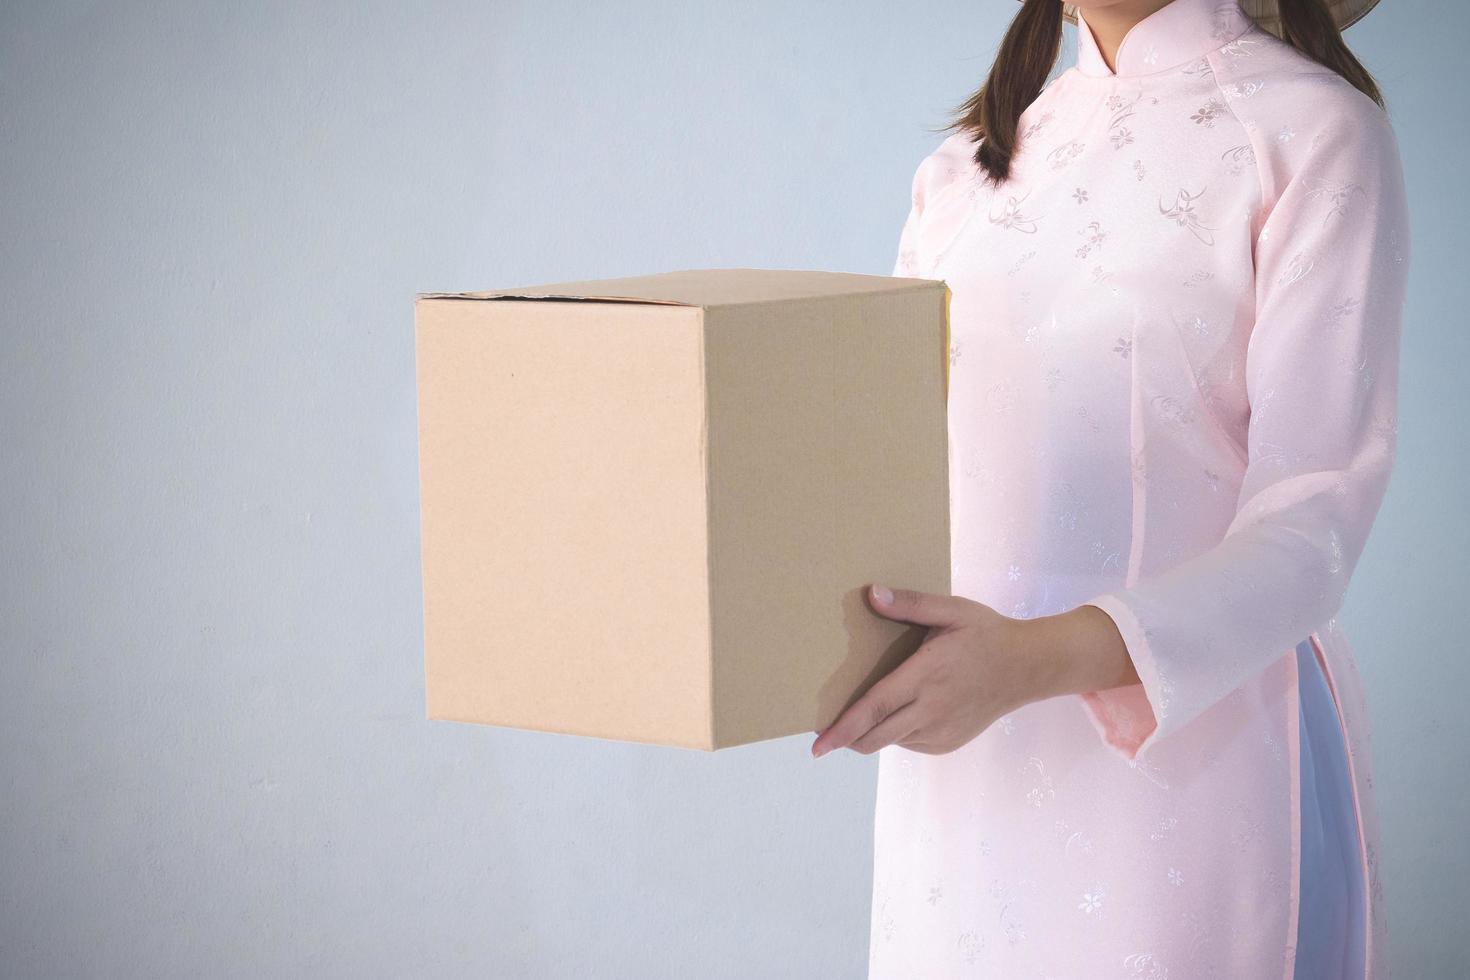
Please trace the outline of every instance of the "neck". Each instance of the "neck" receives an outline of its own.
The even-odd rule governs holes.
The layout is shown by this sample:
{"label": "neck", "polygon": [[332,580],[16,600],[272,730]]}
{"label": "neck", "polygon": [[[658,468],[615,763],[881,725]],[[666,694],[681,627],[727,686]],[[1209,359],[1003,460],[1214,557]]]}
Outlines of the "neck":
{"label": "neck", "polygon": [[1172,0],[1118,0],[1118,2],[1097,7],[1087,7],[1084,14],[1087,26],[1091,29],[1099,50],[1110,71],[1116,71],[1116,53],[1127,31],[1147,16],[1167,6]]}

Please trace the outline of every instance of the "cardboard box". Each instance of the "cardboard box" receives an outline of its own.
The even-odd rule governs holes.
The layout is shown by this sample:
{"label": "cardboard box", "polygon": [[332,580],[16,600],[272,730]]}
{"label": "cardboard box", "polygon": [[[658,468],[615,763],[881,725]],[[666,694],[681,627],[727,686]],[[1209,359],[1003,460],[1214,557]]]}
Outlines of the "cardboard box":
{"label": "cardboard box", "polygon": [[708,750],[819,730],[922,643],[928,628],[886,620],[872,611],[863,593],[870,582],[949,594],[950,572],[947,399],[949,289],[942,281],[815,271],[710,269],[482,292],[417,294],[415,316],[427,711],[428,717]]}

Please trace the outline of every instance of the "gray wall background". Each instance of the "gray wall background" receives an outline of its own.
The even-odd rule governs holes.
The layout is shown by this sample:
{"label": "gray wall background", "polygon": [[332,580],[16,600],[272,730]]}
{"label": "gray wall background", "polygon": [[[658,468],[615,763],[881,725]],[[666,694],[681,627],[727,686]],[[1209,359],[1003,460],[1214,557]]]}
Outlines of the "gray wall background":
{"label": "gray wall background", "polygon": [[[411,304],[415,291],[472,289],[725,264],[890,272],[914,166],[941,138],[928,131],[984,77],[1014,2],[604,2],[11,2],[0,6],[0,976],[9,977],[863,977],[866,963],[875,760],[847,752],[813,763],[805,736],[714,754],[424,721]],[[1459,976],[1466,966],[1467,762],[1465,604],[1466,282],[1467,21],[1456,3],[1385,0],[1347,39],[1385,87],[1404,151],[1416,217],[1398,471],[1344,613],[1371,694],[1396,971],[1407,978]]]}

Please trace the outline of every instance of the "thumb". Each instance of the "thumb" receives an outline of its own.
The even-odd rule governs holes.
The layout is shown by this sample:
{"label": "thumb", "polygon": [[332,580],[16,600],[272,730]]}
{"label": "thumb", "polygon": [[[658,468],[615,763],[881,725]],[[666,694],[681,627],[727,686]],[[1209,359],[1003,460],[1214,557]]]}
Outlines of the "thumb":
{"label": "thumb", "polygon": [[870,603],[876,612],[888,618],[922,625],[944,627],[955,623],[959,616],[958,601],[953,597],[914,590],[890,589],[874,583],[868,591]]}

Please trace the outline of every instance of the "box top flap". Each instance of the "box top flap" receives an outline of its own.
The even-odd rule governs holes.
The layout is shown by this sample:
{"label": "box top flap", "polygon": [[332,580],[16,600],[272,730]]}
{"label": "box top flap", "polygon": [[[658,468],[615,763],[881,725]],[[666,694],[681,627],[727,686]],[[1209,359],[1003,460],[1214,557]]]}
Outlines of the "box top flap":
{"label": "box top flap", "polygon": [[640,276],[533,285],[493,291],[418,293],[418,299],[502,300],[509,299],[647,303],[709,308],[713,307],[939,286],[942,282],[935,280],[827,271],[729,268],[680,270]]}

